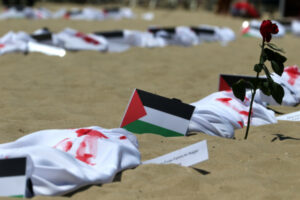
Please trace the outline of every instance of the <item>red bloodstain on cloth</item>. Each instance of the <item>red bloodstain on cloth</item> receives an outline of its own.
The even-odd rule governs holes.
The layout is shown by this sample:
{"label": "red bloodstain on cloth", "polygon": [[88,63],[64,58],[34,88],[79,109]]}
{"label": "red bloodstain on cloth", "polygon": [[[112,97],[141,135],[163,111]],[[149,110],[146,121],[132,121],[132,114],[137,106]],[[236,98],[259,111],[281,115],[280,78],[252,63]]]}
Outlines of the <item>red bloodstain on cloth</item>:
{"label": "red bloodstain on cloth", "polygon": [[0,48],[2,48],[6,46],[4,44],[0,44]]}
{"label": "red bloodstain on cloth", "polygon": [[76,132],[78,137],[80,137],[85,136],[83,140],[80,144],[76,152],[76,157],[77,159],[90,165],[94,165],[96,164],[91,162],[91,158],[95,158],[97,156],[98,144],[98,139],[102,138],[107,139],[109,138],[102,133],[96,130],[90,129],[78,129]]}
{"label": "red bloodstain on cloth", "polygon": [[[92,162],[92,158],[95,159],[97,155],[98,149],[98,139],[108,139],[108,137],[99,131],[91,129],[80,129],[76,130],[76,131],[78,139],[80,137],[84,137],[80,144],[79,145],[75,153],[75,158],[90,165],[94,165],[96,164]],[[66,152],[70,151],[73,146],[73,142],[69,138],[65,138],[53,147],[53,148],[60,149],[65,152]],[[126,136],[121,136],[120,139],[126,139]]]}
{"label": "red bloodstain on cloth", "polygon": [[[241,116],[242,114],[243,119],[246,120],[247,120],[247,118],[249,114],[249,112],[248,111],[240,110],[230,103],[230,101],[233,99],[231,98],[217,98],[216,100],[220,102],[229,107],[240,114]],[[238,123],[241,125],[242,128],[244,126],[240,124],[243,123],[239,121]],[[247,102],[250,99],[246,99]],[[253,113],[252,111],[251,116]]]}
{"label": "red bloodstain on cloth", "polygon": [[96,130],[90,129],[78,129],[77,131],[76,129],[77,136],[80,137],[84,135],[95,136],[100,138],[104,138],[107,139],[109,138],[102,133]]}
{"label": "red bloodstain on cloth", "polygon": [[238,121],[238,122],[241,127],[242,129],[244,125],[243,125],[242,121]]}
{"label": "red bloodstain on cloth", "polygon": [[80,32],[78,32],[74,35],[77,37],[81,38],[88,43],[94,44],[95,45],[99,45],[100,43],[100,42],[96,40],[91,37]]}
{"label": "red bloodstain on cloth", "polygon": [[216,100],[222,103],[224,103],[224,104],[229,106],[230,105],[229,102],[233,99],[231,98],[217,98]]}
{"label": "red bloodstain on cloth", "polygon": [[[87,149],[88,147],[87,142],[91,143],[90,142],[94,143],[92,140],[91,142],[89,138],[88,140],[83,140],[85,141],[81,142],[76,152],[76,159],[77,159],[90,165],[96,165],[93,163],[91,163],[91,158],[95,157],[96,156],[92,153],[96,153],[97,152],[93,152],[87,153]],[[95,151],[95,149],[93,145],[91,146],[90,147],[90,148],[92,147],[93,148],[92,151]],[[90,145],[92,144],[88,144]]]}
{"label": "red bloodstain on cloth", "polygon": [[245,111],[239,111],[239,114],[247,116],[249,115],[249,112]]}
{"label": "red bloodstain on cloth", "polygon": [[299,73],[298,68],[297,66],[291,66],[286,68],[284,69],[286,70],[284,70],[287,74],[289,77],[288,83],[291,85],[294,85],[296,80],[300,75],[300,71]]}
{"label": "red bloodstain on cloth", "polygon": [[126,136],[122,136],[118,138],[121,140],[124,140],[128,138]]}
{"label": "red bloodstain on cloth", "polygon": [[54,146],[54,148],[62,148],[63,151],[67,152],[71,149],[73,145],[72,141],[69,141],[70,138],[66,138],[64,139]]}

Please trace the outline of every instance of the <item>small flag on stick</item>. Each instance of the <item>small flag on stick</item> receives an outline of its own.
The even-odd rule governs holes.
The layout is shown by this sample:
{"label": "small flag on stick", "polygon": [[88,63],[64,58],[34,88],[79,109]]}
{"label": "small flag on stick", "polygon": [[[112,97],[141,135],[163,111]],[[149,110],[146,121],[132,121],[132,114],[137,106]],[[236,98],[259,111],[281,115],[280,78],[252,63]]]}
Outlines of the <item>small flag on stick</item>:
{"label": "small flag on stick", "polygon": [[25,197],[26,189],[27,178],[26,175],[26,159],[24,156],[23,158],[19,158],[1,159],[0,162],[0,196],[19,197]]}
{"label": "small flag on stick", "polygon": [[143,90],[135,89],[129,103],[121,124],[121,128],[124,128],[131,132],[140,134],[145,133],[152,133],[157,134],[168,137],[177,136],[182,136],[186,135],[190,119],[193,113],[195,107],[191,105],[183,103],[179,100],[167,98],[144,91]]}

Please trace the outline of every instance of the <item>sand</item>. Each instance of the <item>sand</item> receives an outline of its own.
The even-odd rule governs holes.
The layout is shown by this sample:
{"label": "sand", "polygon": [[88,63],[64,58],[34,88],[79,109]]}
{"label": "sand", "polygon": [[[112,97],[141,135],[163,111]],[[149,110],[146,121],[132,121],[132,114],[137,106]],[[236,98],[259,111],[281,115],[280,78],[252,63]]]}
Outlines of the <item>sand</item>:
{"label": "sand", "polygon": [[[58,20],[31,21],[26,19],[0,21],[0,36],[11,30],[31,32],[39,28],[48,27],[53,31],[59,31],[66,27],[88,32],[104,30],[127,29],[145,30],[149,25],[195,25],[200,24],[221,25],[230,27],[237,33],[237,40],[224,47],[218,43],[206,43],[193,47],[170,47],[150,49],[134,48],[122,53],[103,53],[88,51],[70,52],[63,58],[51,57],[36,53],[27,55],[19,54],[8,54],[0,57],[0,132],[0,143],[9,142],[32,132],[44,129],[65,128],[74,128],[95,125],[107,128],[118,128],[129,99],[134,88],[138,88],[168,97],[175,97],[187,103],[196,101],[216,91],[218,87],[218,77],[220,73],[228,73],[254,75],[252,69],[259,56],[259,39],[241,37],[239,33],[243,19],[234,19],[229,16],[218,16],[202,10],[191,12],[183,10],[155,10],[155,19],[151,22],[140,20],[140,14],[149,11],[135,8],[134,12],[138,14],[138,18],[134,20],[107,21],[97,22]],[[166,138],[151,134],[137,135],[140,145],[142,160],[150,159],[203,140],[208,141],[209,160],[188,168],[175,165],[146,165],[125,171],[119,175],[114,183],[88,187],[71,195],[71,199],[173,199],[222,199],[226,200],[255,199],[273,200],[280,199],[300,199],[300,158],[299,147],[300,141],[299,122],[280,122],[275,124],[251,128],[248,140],[243,140],[245,129],[236,130],[236,140],[213,137],[200,133],[187,137]],[[287,65],[300,64],[298,45],[300,39],[289,34],[273,42],[286,49]],[[287,113],[299,110],[299,107],[280,107],[273,107],[280,112]],[[50,4],[39,4],[54,9],[62,6]],[[35,199],[48,199],[51,197],[35,197]]]}

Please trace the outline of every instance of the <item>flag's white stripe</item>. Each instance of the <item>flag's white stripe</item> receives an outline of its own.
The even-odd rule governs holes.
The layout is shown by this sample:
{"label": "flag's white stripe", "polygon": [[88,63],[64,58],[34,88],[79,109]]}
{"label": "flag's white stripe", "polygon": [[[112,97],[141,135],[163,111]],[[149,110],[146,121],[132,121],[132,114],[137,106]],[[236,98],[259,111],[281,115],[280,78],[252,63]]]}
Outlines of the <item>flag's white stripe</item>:
{"label": "flag's white stripe", "polygon": [[26,176],[11,176],[7,177],[0,177],[0,196],[9,196],[24,195],[25,197],[26,181]]}
{"label": "flag's white stripe", "polygon": [[184,134],[185,135],[189,124],[189,120],[164,112],[145,106],[144,107],[146,111],[147,115],[139,119],[139,120],[164,128],[180,133]]}

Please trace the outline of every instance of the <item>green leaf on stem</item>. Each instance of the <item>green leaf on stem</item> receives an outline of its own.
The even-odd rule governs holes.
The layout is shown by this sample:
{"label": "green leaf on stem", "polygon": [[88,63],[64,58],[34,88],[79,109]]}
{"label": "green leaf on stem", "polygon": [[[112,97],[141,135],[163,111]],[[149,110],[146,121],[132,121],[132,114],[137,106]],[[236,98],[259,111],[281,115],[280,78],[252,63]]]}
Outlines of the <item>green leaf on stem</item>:
{"label": "green leaf on stem", "polygon": [[271,90],[269,86],[269,81],[262,81],[261,84],[260,83],[258,87],[265,95],[270,96],[271,94]]}
{"label": "green leaf on stem", "polygon": [[260,73],[261,72],[263,68],[263,64],[256,64],[254,67],[254,71],[258,73]]}
{"label": "green leaf on stem", "polygon": [[232,88],[234,96],[241,100],[242,101],[244,101],[245,96],[246,92],[246,84],[247,82],[243,79],[240,80],[232,85]]}
{"label": "green leaf on stem", "polygon": [[266,43],[267,46],[273,50],[276,51],[283,53],[285,53],[284,49],[277,47],[278,46],[273,43]]}
{"label": "green leaf on stem", "polygon": [[287,60],[286,57],[285,57],[278,53],[270,49],[266,48],[265,47],[264,51],[266,55],[268,60],[271,61],[273,60],[277,62],[278,63],[283,63]]}
{"label": "green leaf on stem", "polygon": [[272,60],[271,63],[272,68],[274,72],[280,76],[281,76],[284,70],[284,66],[283,63],[278,63],[274,60]]}
{"label": "green leaf on stem", "polygon": [[281,105],[282,101],[284,94],[284,90],[281,85],[278,84],[274,82],[273,83],[271,91],[271,94],[272,96],[279,105],[280,103]]}

